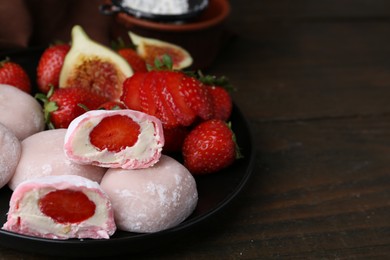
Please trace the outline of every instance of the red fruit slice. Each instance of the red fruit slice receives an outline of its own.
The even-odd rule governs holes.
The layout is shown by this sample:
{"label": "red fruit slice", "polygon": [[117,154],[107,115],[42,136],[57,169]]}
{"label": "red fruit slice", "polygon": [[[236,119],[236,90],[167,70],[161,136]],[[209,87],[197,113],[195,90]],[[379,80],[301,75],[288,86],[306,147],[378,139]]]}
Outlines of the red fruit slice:
{"label": "red fruit slice", "polygon": [[150,115],[156,116],[157,107],[155,102],[156,92],[156,79],[155,74],[158,72],[154,71],[148,72],[143,82],[143,84],[140,88],[140,102],[142,111]]}
{"label": "red fruit slice", "polygon": [[78,223],[87,219],[93,216],[95,212],[96,205],[81,191],[67,190],[57,190],[51,192],[47,194],[38,201],[39,208],[43,214],[47,215],[55,221],[59,223]]}
{"label": "red fruit slice", "polygon": [[192,124],[196,118],[196,114],[188,106],[184,97],[179,90],[180,84],[184,76],[182,73],[172,72],[166,72],[164,79],[165,84],[166,88],[166,92],[164,93],[166,101],[171,108],[179,123],[184,126],[188,126]]}
{"label": "red fruit slice", "polygon": [[134,75],[126,79],[123,84],[123,93],[120,99],[129,109],[137,110],[138,111],[142,111],[140,99],[140,89],[143,85],[143,82],[147,74],[148,73],[135,73]]}
{"label": "red fruit slice", "polygon": [[197,79],[191,77],[185,76],[182,81],[179,87],[179,90],[184,97],[187,103],[192,110],[200,117],[204,120],[207,120],[211,118],[213,114],[213,110],[211,98],[206,86]]}
{"label": "red fruit slice", "polygon": [[106,149],[111,152],[119,152],[127,147],[131,147],[137,142],[140,131],[140,126],[134,121],[130,118],[126,116],[122,115],[115,115],[104,118],[94,128],[89,135],[91,144],[101,150]]}
{"label": "red fruit slice", "polygon": [[157,116],[161,121],[164,127],[167,128],[172,128],[178,126],[178,121],[172,110],[168,100],[170,98],[168,94],[169,94],[166,86],[165,79],[165,72],[157,72],[154,74],[156,83],[155,86],[156,90],[155,101],[157,108]]}

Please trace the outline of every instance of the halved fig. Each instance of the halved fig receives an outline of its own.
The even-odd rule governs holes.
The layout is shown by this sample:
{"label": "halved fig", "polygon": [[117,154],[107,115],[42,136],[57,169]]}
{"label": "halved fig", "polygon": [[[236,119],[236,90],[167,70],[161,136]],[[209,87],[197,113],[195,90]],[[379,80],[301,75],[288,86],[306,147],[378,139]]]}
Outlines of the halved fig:
{"label": "halved fig", "polygon": [[65,58],[63,66],[60,74],[59,87],[64,88],[75,86],[81,86],[90,89],[99,94],[111,100],[118,100],[122,92],[122,85],[124,80],[132,75],[133,71],[131,67],[124,58],[112,50],[92,40],[78,24],[72,28],[72,41],[71,48]]}
{"label": "halved fig", "polygon": [[169,55],[173,62],[173,68],[178,70],[183,69],[192,65],[193,60],[189,52],[183,48],[175,44],[152,38],[149,38],[141,36],[129,31],[129,35],[133,44],[137,46],[136,50],[139,55],[145,60],[147,64],[154,65],[154,60],[161,57],[165,54]]}

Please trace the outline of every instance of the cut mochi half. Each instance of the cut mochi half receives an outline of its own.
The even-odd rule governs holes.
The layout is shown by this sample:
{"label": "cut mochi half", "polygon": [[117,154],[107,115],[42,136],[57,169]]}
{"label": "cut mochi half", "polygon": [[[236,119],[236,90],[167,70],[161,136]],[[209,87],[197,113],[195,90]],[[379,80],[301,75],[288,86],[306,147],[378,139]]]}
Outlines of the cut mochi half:
{"label": "cut mochi half", "polygon": [[145,168],[152,166],[159,160],[164,142],[164,138],[161,121],[155,117],[135,110],[124,109],[122,110],[92,110],[87,112],[73,120],[69,126],[65,137],[64,148],[65,153],[69,159],[76,163],[96,165],[101,167],[130,169]]}
{"label": "cut mochi half", "polygon": [[22,234],[39,237],[55,239],[85,238],[100,239],[108,239],[116,230],[116,225],[114,219],[113,211],[110,200],[106,194],[100,187],[98,183],[80,176],[70,175],[63,175],[59,176],[49,176],[37,178],[23,182],[16,188],[11,197],[7,220],[2,229]]}

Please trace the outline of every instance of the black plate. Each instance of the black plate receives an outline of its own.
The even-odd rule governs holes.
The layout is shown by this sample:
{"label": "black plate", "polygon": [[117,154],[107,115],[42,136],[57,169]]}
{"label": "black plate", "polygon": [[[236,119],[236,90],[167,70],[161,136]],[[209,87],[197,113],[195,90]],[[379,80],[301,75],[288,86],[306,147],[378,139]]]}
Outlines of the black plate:
{"label": "black plate", "polygon": [[139,18],[151,20],[158,22],[185,22],[193,19],[198,16],[207,8],[208,4],[208,0],[195,0],[189,1],[189,11],[185,13],[181,14],[159,14],[149,13],[134,9],[124,5],[122,0],[111,0],[112,4],[104,4],[100,6],[100,12],[107,15],[111,15],[119,12],[123,12],[136,17]]}
{"label": "black plate", "polygon": [[[248,180],[254,168],[254,152],[251,132],[248,123],[238,108],[234,106],[231,118],[232,126],[237,138],[238,145],[241,147],[244,158],[236,161],[233,165],[226,169],[214,174],[195,178],[196,180],[198,189],[199,199],[197,207],[192,215],[182,223],[175,227],[164,231],[150,234],[140,234],[118,231],[109,240],[94,240],[88,239],[80,240],[76,239],[66,240],[58,240],[37,238],[0,230],[0,245],[23,251],[52,255],[71,256],[87,256],[91,257],[130,253],[154,248],[178,238],[180,234],[188,234],[201,224],[225,208],[241,191]],[[12,52],[5,54],[0,54],[1,58],[7,57],[23,66],[27,71],[34,83],[37,64],[42,51],[41,49],[31,49],[29,50]],[[6,215],[8,209],[11,192],[6,186],[0,190],[0,227],[6,222]]]}

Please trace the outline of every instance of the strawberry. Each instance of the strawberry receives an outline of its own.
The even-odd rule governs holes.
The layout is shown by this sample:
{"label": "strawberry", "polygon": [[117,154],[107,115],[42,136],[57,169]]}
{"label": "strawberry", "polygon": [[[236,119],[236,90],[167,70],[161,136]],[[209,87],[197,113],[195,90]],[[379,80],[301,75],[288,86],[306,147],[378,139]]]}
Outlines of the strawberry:
{"label": "strawberry", "polygon": [[181,82],[179,86],[179,91],[181,95],[185,97],[185,99],[189,106],[201,119],[206,120],[211,119],[213,114],[212,101],[209,93],[207,87],[198,80],[192,77],[185,76]]}
{"label": "strawberry", "polygon": [[232,101],[231,97],[229,93],[225,88],[217,86],[212,86],[208,89],[212,100],[213,114],[212,118],[216,119],[220,119],[224,121],[228,120],[231,114],[232,110]]}
{"label": "strawberry", "polygon": [[133,72],[147,72],[147,68],[145,60],[140,56],[132,46],[128,46],[127,47],[122,38],[118,38],[118,40],[113,42],[112,43],[112,48],[117,51],[117,53],[121,56],[129,63],[133,70]]}
{"label": "strawberry", "polygon": [[206,86],[197,79],[187,76],[182,72],[171,70],[172,63],[168,57],[161,60],[156,60],[156,69],[143,73],[136,73],[125,81],[123,85],[123,93],[120,99],[131,109],[138,110],[157,117],[161,120],[165,128],[172,128],[178,126],[189,126],[199,117],[206,120],[212,117],[212,107],[211,98]]}
{"label": "strawberry", "polygon": [[235,160],[240,157],[239,150],[235,142],[235,138],[234,134],[228,125],[228,124],[221,120],[216,119],[212,119],[200,123],[188,134],[184,141],[182,151],[184,162],[184,164],[192,174],[197,175],[207,174],[216,172],[231,165]]}
{"label": "strawberry", "polygon": [[90,200],[85,194],[80,191],[68,190],[67,188],[62,190],[57,190],[50,192],[40,199],[38,203],[39,208],[41,212],[47,216],[52,218],[55,222],[64,224],[69,223],[78,223],[87,219],[93,216],[95,212],[96,207],[95,203]]}
{"label": "strawberry", "polygon": [[52,45],[45,49],[39,60],[37,71],[37,84],[38,88],[42,93],[46,93],[50,90],[51,86],[58,89],[59,82],[59,78],[62,67],[66,56],[70,49],[70,45],[62,43],[60,44]]}
{"label": "strawberry", "polygon": [[147,71],[147,67],[145,61],[138,55],[136,51],[130,48],[122,48],[117,51],[119,55],[123,57],[130,65],[132,68],[134,72],[145,72]]}
{"label": "strawberry", "polygon": [[232,103],[232,99],[230,93],[236,89],[230,84],[229,80],[225,76],[219,77],[208,75],[204,75],[200,70],[196,73],[191,73],[190,75],[200,80],[204,84],[208,87],[208,91],[210,95],[211,99],[213,113],[212,118],[216,119],[220,119],[226,122],[230,116],[232,109],[233,104]]}
{"label": "strawberry", "polygon": [[97,109],[99,106],[107,101],[106,99],[88,89],[75,87],[65,88],[51,89],[46,96],[41,93],[37,94],[35,97],[43,102],[45,116],[46,122],[49,128],[67,128],[72,120],[82,114],[89,110]]}
{"label": "strawberry", "polygon": [[31,82],[29,77],[23,67],[16,63],[11,61],[8,58],[0,62],[0,83],[3,84],[7,84],[15,87],[27,93],[31,93]]}
{"label": "strawberry", "polygon": [[139,111],[142,111],[140,99],[140,89],[147,74],[148,73],[134,73],[131,77],[127,78],[123,83],[123,92],[120,98],[121,100],[128,108]]}
{"label": "strawberry", "polygon": [[167,153],[180,152],[181,152],[182,147],[184,140],[188,134],[189,132],[188,128],[179,126],[180,127],[176,127],[168,129],[164,128],[164,137],[165,141],[163,149],[163,152]]}
{"label": "strawberry", "polygon": [[91,144],[101,150],[107,149],[109,151],[114,152],[118,152],[126,148],[134,145],[138,139],[140,132],[140,128],[139,124],[134,121],[129,117],[122,115],[114,115],[112,116],[106,117],[103,119],[94,127],[89,136],[90,138]]}

